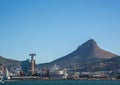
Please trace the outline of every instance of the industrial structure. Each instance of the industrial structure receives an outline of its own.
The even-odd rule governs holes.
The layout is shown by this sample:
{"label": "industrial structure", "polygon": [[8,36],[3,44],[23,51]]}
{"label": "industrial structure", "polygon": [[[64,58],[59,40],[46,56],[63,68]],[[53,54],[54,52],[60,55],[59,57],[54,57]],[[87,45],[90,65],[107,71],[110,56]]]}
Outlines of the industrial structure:
{"label": "industrial structure", "polygon": [[22,61],[22,67],[21,65],[23,73],[25,76],[30,75],[35,75],[36,71],[35,64],[34,56],[36,56],[36,54],[29,54],[30,57],[31,55],[31,59],[32,60],[28,59],[24,61]]}
{"label": "industrial structure", "polygon": [[29,54],[30,57],[31,55],[31,63],[30,67],[31,65],[30,70],[31,75],[35,75],[35,69],[36,71],[35,67],[35,63],[34,56],[36,56],[36,54]]}

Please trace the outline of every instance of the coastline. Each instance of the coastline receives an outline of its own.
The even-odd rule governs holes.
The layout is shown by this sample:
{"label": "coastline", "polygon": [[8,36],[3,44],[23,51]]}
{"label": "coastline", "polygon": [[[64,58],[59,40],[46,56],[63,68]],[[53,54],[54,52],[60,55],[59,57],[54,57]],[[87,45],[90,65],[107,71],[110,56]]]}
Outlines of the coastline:
{"label": "coastline", "polygon": [[4,80],[6,83],[6,81],[10,82],[17,81],[29,81],[34,80],[47,81],[55,81],[53,80],[61,81],[61,80],[65,81],[74,80],[72,81],[81,80],[91,80],[89,81],[93,80],[91,81],[98,80],[104,80],[102,81],[107,80],[112,80],[110,81],[120,80],[120,79],[114,78],[86,78],[72,79],[57,79],[43,78],[35,78],[33,79],[16,79]]}

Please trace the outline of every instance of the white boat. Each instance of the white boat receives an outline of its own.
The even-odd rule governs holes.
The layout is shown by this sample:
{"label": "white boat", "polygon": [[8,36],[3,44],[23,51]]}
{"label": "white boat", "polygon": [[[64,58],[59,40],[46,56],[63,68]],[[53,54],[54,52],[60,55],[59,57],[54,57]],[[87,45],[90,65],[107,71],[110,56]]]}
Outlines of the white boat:
{"label": "white boat", "polygon": [[0,80],[0,83],[3,84],[4,84],[4,82],[1,78]]}

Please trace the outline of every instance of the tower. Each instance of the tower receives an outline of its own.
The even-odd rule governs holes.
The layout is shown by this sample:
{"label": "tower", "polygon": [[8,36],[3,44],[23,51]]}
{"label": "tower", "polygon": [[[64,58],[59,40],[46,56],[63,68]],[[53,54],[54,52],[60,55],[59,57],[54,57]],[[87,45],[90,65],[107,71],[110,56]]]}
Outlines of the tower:
{"label": "tower", "polygon": [[35,63],[34,56],[36,56],[36,54],[29,54],[30,57],[31,55],[31,75],[34,75],[35,73]]}

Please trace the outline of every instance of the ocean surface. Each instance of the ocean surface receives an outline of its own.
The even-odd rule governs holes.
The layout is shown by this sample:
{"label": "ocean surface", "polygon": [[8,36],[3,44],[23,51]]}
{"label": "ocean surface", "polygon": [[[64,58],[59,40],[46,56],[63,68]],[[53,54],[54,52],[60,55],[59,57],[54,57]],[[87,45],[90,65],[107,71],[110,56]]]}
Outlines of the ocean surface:
{"label": "ocean surface", "polygon": [[120,85],[120,81],[118,80],[51,80],[47,81],[41,80],[33,80],[31,81],[5,81],[4,84],[0,84],[1,85]]}

